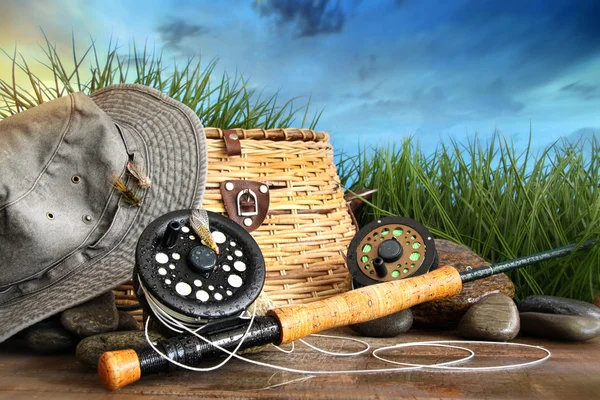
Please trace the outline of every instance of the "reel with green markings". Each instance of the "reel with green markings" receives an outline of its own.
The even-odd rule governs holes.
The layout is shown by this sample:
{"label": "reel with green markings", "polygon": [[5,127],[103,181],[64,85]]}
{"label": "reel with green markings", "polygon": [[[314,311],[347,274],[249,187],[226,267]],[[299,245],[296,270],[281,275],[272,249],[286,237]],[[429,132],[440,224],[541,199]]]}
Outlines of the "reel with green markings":
{"label": "reel with green markings", "polygon": [[437,254],[433,236],[426,227],[413,219],[402,217],[385,217],[364,226],[353,239],[350,244],[347,257],[349,271],[352,275],[355,288],[424,274],[437,267]]}

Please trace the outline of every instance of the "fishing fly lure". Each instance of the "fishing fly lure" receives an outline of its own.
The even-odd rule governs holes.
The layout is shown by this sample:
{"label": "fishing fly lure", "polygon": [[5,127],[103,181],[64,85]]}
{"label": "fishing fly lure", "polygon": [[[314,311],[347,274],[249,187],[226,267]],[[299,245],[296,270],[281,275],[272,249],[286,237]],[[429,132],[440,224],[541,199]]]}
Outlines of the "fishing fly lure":
{"label": "fishing fly lure", "polygon": [[152,183],[149,177],[143,169],[142,167],[130,160],[127,165],[128,171],[138,180],[138,185],[142,188],[147,189],[151,187]]}
{"label": "fishing fly lure", "polygon": [[190,225],[194,231],[206,246],[207,246],[217,254],[219,254],[219,248],[215,242],[213,238],[209,229],[209,218],[206,210],[202,209],[194,209],[191,214],[190,219]]}
{"label": "fishing fly lure", "polygon": [[113,176],[113,187],[122,195],[126,202],[134,206],[139,207],[141,206],[141,199],[137,196],[135,192],[128,188],[123,181],[121,177]]}

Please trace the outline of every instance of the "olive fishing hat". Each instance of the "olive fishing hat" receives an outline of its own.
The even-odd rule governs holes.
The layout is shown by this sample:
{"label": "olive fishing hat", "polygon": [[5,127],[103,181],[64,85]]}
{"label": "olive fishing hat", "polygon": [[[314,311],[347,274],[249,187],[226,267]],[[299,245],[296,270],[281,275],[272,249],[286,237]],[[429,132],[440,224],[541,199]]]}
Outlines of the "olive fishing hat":
{"label": "olive fishing hat", "polygon": [[0,121],[0,343],[17,332],[51,315],[100,295],[131,278],[136,244],[140,234],[150,222],[169,211],[199,207],[204,193],[207,170],[207,150],[204,130],[196,114],[186,106],[154,89],[139,85],[122,84],[102,89],[89,96],[77,93],[45,103]]}

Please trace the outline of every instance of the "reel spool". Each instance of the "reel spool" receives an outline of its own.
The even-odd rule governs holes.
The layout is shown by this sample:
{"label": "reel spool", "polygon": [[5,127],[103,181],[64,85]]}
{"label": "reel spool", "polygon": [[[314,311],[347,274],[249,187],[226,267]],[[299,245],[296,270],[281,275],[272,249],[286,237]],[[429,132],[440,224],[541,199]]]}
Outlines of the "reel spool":
{"label": "reel spool", "polygon": [[353,284],[355,288],[401,279],[424,274],[437,267],[438,258],[433,236],[425,226],[414,220],[404,217],[385,217],[364,226],[353,238],[348,249],[347,260],[348,267],[353,279]]}
{"label": "reel spool", "polygon": [[208,212],[209,230],[219,250],[218,254],[202,243],[190,225],[190,217],[192,210],[179,210],[164,215],[153,221],[143,232],[138,241],[136,252],[136,262],[133,275],[133,281],[139,301],[145,312],[152,316],[156,317],[153,307],[158,310],[158,314],[164,313],[191,327],[196,327],[219,320],[241,315],[258,297],[263,287],[266,273],[264,259],[258,245],[248,232],[236,223],[219,214]]}

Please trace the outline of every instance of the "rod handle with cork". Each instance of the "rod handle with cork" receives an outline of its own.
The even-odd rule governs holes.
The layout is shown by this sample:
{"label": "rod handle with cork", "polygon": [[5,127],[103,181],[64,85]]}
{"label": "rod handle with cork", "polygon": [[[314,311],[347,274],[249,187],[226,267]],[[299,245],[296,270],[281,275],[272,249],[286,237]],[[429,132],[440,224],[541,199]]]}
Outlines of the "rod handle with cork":
{"label": "rod handle with cork", "polygon": [[[421,303],[453,296],[462,290],[462,282],[459,272],[451,266],[445,266],[425,275],[373,285],[343,293],[326,299],[303,305],[293,305],[270,310],[265,318],[255,318],[255,325],[242,345],[241,349],[272,343],[284,344],[324,330],[372,320],[383,317]],[[122,350],[103,353],[98,364],[98,372],[102,382],[110,390],[118,389],[138,380],[144,375],[164,370],[171,364],[151,349],[139,353],[132,350]],[[196,348],[200,343],[222,353],[214,347],[194,337],[182,336],[173,339],[160,342],[169,357],[190,366],[196,365],[205,359],[207,354],[192,360],[186,360],[184,347]],[[236,347],[246,329],[239,329],[239,332],[227,332],[218,337],[206,336],[209,340],[231,351]],[[167,347],[174,347],[172,351]]]}
{"label": "rod handle with cork", "polygon": [[303,305],[291,305],[270,310],[267,314],[274,317],[279,322],[281,334],[278,344],[286,344],[314,333],[333,328],[369,321],[386,316],[425,302],[450,297],[460,293],[462,286],[462,282],[459,272],[451,266],[444,266],[424,275],[367,286],[340,294],[326,299]]}
{"label": "rod handle with cork", "polygon": [[[576,250],[588,249],[596,243],[598,239],[592,239],[582,243],[574,244],[496,264],[481,267],[461,272],[450,266],[444,266],[423,275],[367,286],[312,303],[301,305],[291,305],[270,310],[266,317],[256,317],[251,330],[247,331],[248,321],[230,330],[213,333],[206,336],[210,343],[215,343],[229,351],[234,350],[243,338],[242,349],[273,343],[284,344],[324,330],[369,321],[386,316],[425,302],[446,298],[460,293],[463,283],[476,280],[555,258],[565,256]],[[98,366],[99,376],[106,387],[111,390],[118,389],[138,380],[144,375],[168,370],[172,365],[150,348],[142,351],[126,350],[107,352],[101,356]],[[158,346],[168,358],[190,366],[196,366],[207,357],[223,353],[214,346],[194,336],[181,336],[159,342]]]}

